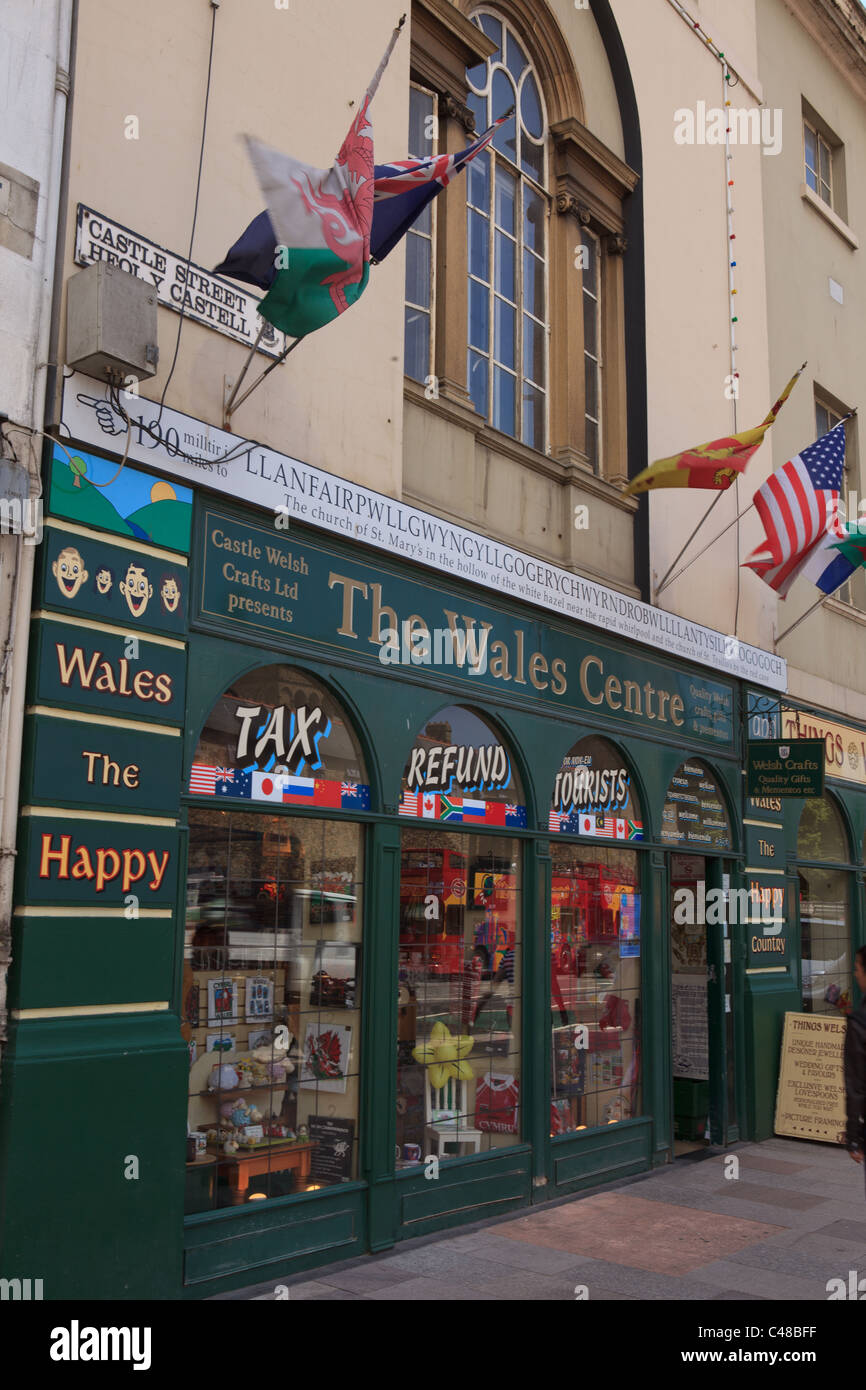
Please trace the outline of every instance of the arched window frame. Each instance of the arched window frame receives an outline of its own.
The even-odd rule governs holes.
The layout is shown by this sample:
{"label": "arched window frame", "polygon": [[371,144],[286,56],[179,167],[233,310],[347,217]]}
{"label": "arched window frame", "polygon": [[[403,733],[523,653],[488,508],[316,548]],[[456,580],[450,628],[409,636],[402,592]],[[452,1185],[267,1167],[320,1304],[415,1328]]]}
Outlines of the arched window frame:
{"label": "arched window frame", "polygon": [[482,7],[471,18],[499,47],[493,56],[467,74],[470,85],[468,104],[482,130],[512,105],[515,115],[499,129],[488,150],[477,157],[467,174],[467,221],[469,296],[467,327],[467,387],[476,410],[497,430],[545,453],[549,434],[549,232],[552,202],[549,184],[548,125],[544,100],[532,58],[513,25],[490,8]]}
{"label": "arched window frame", "polygon": [[[619,496],[628,479],[628,456],[623,257],[627,254],[624,202],[637,186],[639,175],[586,127],[586,108],[571,49],[546,0],[538,0],[529,17],[521,0],[452,0],[413,0],[411,79],[437,93],[439,152],[461,151],[476,134],[466,73],[496,52],[496,46],[470,18],[480,8],[507,20],[535,69],[548,122],[548,187],[552,199],[548,244],[549,353],[547,446],[545,455],[501,434],[476,415],[467,387],[468,257],[465,194],[439,199],[434,256],[437,287],[432,387],[424,389],[407,379],[406,397],[435,413],[443,413],[467,427],[467,407],[474,412],[478,445],[509,453],[548,475],[563,488],[563,515],[571,518],[574,503],[583,500],[589,474],[604,497]],[[604,374],[597,463],[587,431],[583,280],[577,254],[585,231],[598,239],[600,371]],[[565,530],[565,562],[578,561],[580,534],[569,525]]]}

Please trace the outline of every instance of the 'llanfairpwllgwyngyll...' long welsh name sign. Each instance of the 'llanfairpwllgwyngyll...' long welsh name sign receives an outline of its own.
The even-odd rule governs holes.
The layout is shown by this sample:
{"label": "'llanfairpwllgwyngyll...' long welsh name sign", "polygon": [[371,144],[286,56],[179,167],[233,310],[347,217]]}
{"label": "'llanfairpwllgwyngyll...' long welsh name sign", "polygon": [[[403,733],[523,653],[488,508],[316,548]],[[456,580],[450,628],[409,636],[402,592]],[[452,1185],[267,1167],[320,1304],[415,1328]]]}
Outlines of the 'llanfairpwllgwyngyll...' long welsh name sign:
{"label": "'llanfairpwllgwyngyll...' long welsh name sign", "polygon": [[[641,602],[567,570],[377,492],[252,442],[246,446],[237,436],[166,407],[158,424],[159,406],[141,397],[127,403],[132,426],[128,457],[272,512],[284,508],[289,518],[362,543],[541,608],[645,644],[656,650],[785,692],[787,672],[785,659],[729,636]],[[109,403],[107,387],[82,374],[73,373],[64,380],[62,423],[70,438],[117,452],[119,437],[126,446],[126,424]],[[229,463],[220,459],[233,448],[239,450]]]}

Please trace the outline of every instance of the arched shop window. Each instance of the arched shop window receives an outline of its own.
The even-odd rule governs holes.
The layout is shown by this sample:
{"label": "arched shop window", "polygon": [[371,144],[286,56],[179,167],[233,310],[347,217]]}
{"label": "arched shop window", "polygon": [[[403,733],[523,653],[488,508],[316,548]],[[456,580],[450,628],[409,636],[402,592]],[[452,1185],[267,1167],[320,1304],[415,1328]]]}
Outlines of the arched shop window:
{"label": "arched shop window", "polygon": [[245,674],[219,698],[205,724],[191,766],[184,983],[184,1030],[190,1047],[189,1128],[187,1163],[188,1210],[198,1210],[309,1190],[357,1177],[363,869],[363,831],[350,812],[370,807],[369,787],[358,739],[340,706],[314,676],[275,664]]}
{"label": "arched shop window", "polygon": [[[590,736],[575,744],[564,759],[553,786],[549,825],[558,837],[552,841],[551,950],[551,1022],[552,1052],[551,1135],[558,1135],[614,1123],[640,1114],[641,1026],[640,996],[641,904],[638,854],[623,843],[643,839],[643,821],[631,774],[618,750],[604,739]],[[575,844],[559,837],[572,833],[601,843]]]}
{"label": "arched shop window", "polygon": [[463,706],[444,707],[420,729],[406,757],[400,805],[402,818],[399,938],[397,1116],[396,1167],[416,1165],[429,1153],[441,1158],[499,1148],[518,1142],[521,1131],[521,845],[507,829],[526,825],[522,788],[508,747],[483,719]]}
{"label": "arched shop window", "polygon": [[835,1015],[849,1011],[852,997],[852,968],[850,944],[850,873],[837,866],[848,863],[848,842],[840,813],[830,796],[805,800],[798,830],[803,1011]]}
{"label": "arched shop window", "polygon": [[621,840],[643,840],[643,821],[630,772],[617,748],[601,737],[588,737],[576,744],[565,758],[555,779],[549,814],[549,829],[554,832],[576,834],[585,837]]}
{"label": "arched shop window", "polygon": [[705,850],[726,850],[732,847],[732,832],[722,792],[713,775],[700,759],[690,758],[679,767],[669,784],[662,813],[661,839],[698,852]]}

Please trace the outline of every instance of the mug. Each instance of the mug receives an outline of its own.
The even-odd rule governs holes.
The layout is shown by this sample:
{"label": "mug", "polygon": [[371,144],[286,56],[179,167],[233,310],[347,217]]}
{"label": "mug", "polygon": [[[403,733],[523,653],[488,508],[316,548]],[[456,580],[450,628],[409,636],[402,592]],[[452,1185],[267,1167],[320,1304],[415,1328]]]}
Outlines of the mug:
{"label": "mug", "polygon": [[421,1146],[415,1143],[408,1143],[404,1145],[403,1154],[405,1161],[412,1163],[420,1162],[421,1158]]}

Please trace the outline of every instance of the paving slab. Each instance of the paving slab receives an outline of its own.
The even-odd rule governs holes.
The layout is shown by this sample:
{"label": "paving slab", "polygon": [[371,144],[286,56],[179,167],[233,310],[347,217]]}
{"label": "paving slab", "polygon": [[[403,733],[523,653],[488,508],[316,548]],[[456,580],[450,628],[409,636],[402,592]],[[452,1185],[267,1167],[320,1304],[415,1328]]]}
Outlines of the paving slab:
{"label": "paving slab", "polygon": [[802,1277],[778,1271],[769,1271],[765,1269],[754,1269],[731,1260],[719,1260],[701,1268],[697,1275],[703,1285],[717,1285],[729,1290],[739,1291],[741,1297],[757,1296],[770,1301],[810,1300],[826,1300],[826,1281],[819,1278]]}
{"label": "paving slab", "polygon": [[[841,1148],[776,1137],[632,1176],[595,1190],[483,1221],[472,1227],[408,1240],[388,1250],[293,1276],[274,1276],[251,1287],[215,1296],[219,1300],[272,1301],[276,1284],[286,1284],[291,1301],[576,1301],[585,1287],[590,1301],[826,1301],[828,1279],[847,1278],[851,1269],[866,1278],[866,1214],[862,1175]],[[726,1180],[731,1154],[739,1158],[739,1177]]]}
{"label": "paving slab", "polygon": [[501,1232],[506,1238],[608,1260],[642,1270],[671,1274],[685,1273],[708,1261],[774,1234],[777,1226],[740,1219],[727,1219],[693,1209],[687,1214],[674,1205],[652,1203],[626,1192],[613,1192],[588,1198],[573,1206],[537,1212],[509,1223]]}

